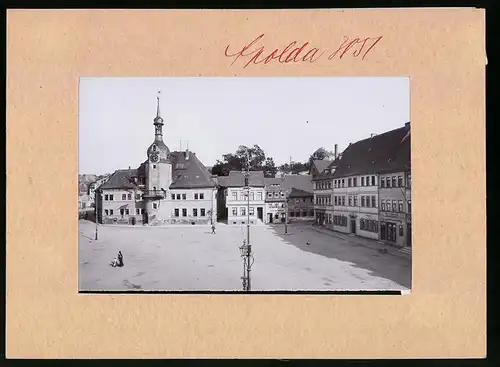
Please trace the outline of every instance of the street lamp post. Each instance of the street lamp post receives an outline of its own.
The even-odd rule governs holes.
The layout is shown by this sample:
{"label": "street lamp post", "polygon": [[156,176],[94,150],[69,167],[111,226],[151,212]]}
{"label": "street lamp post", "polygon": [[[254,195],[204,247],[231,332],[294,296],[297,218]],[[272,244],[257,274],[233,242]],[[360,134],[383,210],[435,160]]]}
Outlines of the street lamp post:
{"label": "street lamp post", "polygon": [[94,201],[95,199],[95,221],[96,225],[95,232],[95,240],[98,240],[98,203],[99,191],[97,190],[95,190]]}
{"label": "street lamp post", "polygon": [[250,162],[248,152],[247,153],[247,169],[245,173],[245,178],[244,183],[247,190],[247,238],[243,240],[243,245],[239,248],[241,252],[241,255],[244,260],[244,273],[242,278],[243,282],[243,290],[247,291],[251,291],[251,280],[250,276],[251,268],[253,264],[253,259],[250,242],[250,187],[249,180],[250,172],[249,174]]}
{"label": "street lamp post", "polygon": [[288,190],[285,193],[285,232],[283,233],[287,234],[288,228],[288,208],[289,194],[290,194]]}

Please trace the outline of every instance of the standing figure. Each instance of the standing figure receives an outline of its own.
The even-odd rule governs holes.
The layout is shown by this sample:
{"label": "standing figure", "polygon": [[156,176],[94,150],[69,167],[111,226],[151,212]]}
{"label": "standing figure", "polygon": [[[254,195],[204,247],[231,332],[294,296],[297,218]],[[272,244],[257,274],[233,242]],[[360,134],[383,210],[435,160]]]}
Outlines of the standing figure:
{"label": "standing figure", "polygon": [[211,228],[212,230],[211,234],[215,234],[215,224],[212,224]]}
{"label": "standing figure", "polygon": [[120,250],[118,253],[117,261],[118,260],[117,266],[119,267],[123,267],[124,265],[123,260],[123,256]]}

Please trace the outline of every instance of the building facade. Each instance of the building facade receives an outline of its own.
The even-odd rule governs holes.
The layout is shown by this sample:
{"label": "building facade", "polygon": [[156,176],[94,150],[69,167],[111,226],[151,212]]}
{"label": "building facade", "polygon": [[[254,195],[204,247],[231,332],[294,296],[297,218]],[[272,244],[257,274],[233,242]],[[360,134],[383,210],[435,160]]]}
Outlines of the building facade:
{"label": "building facade", "polygon": [[281,186],[284,180],[284,174],[282,177],[274,178],[265,178],[265,205],[266,211],[265,224],[285,223],[286,212],[285,204],[286,200],[285,193]]}
{"label": "building facade", "polygon": [[98,220],[102,223],[124,223],[133,224],[140,223],[153,225],[164,224],[205,224],[212,223],[216,217],[217,213],[216,199],[217,187],[206,167],[200,162],[195,153],[188,150],[182,152],[178,151],[171,152],[163,141],[163,120],[160,114],[159,101],[158,97],[157,102],[157,113],[153,123],[154,127],[154,138],[153,142],[146,151],[147,159],[137,169],[117,170],[98,188],[97,203]]}
{"label": "building facade", "polygon": [[228,176],[226,182],[226,187],[224,193],[226,199],[227,215],[227,220],[228,224],[235,225],[248,224],[259,224],[264,222],[265,212],[265,188],[264,175],[262,171],[249,171],[248,186],[246,186],[245,179],[246,172],[235,171],[231,171]]}
{"label": "building facade", "polygon": [[309,192],[295,188],[292,188],[290,193],[288,195],[287,205],[288,211],[288,217],[290,222],[309,221],[314,220],[314,194],[311,192]]}

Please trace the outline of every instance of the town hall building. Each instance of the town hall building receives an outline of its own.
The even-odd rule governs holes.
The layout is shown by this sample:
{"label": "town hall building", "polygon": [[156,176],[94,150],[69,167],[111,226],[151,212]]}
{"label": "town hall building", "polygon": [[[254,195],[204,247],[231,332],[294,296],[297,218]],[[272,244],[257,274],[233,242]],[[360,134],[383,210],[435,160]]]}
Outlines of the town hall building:
{"label": "town hall building", "polygon": [[189,151],[171,151],[163,141],[163,119],[160,114],[160,100],[157,96],[157,112],[153,122],[154,128],[154,141],[148,148],[146,152],[147,158],[137,169],[124,169],[115,171],[98,189],[96,209],[99,223],[148,224],[152,225],[165,224],[206,224],[214,222],[217,214],[216,195],[217,190],[215,182],[210,173],[193,152]]}

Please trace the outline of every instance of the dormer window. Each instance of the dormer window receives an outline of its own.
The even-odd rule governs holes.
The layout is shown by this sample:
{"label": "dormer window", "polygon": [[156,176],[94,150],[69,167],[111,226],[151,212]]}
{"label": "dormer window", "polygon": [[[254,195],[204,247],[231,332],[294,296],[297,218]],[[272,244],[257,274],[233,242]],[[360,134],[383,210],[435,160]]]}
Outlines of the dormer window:
{"label": "dormer window", "polygon": [[157,149],[156,145],[153,145],[152,149],[154,150],[152,151],[156,151]]}

